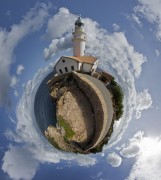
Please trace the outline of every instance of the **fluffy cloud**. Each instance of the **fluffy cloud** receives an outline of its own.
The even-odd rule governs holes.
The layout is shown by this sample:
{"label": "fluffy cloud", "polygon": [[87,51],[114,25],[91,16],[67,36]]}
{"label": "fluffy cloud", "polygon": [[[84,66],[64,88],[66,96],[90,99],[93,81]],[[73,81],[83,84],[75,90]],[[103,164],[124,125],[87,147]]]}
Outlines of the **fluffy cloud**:
{"label": "fluffy cloud", "polygon": [[120,153],[121,155],[125,157],[130,158],[134,157],[135,159],[134,164],[129,175],[127,179],[131,180],[135,179],[150,180],[152,179],[159,180],[161,179],[161,173],[160,169],[161,165],[161,137],[152,138],[144,136],[144,133],[140,131],[136,133],[133,138],[131,138],[125,147],[123,147]]}
{"label": "fluffy cloud", "polygon": [[12,76],[11,79],[10,85],[12,88],[16,88],[15,87],[17,84],[18,82],[18,78],[17,80],[16,76]]}
{"label": "fluffy cloud", "polygon": [[138,93],[137,92],[136,101],[136,116],[135,114],[136,119],[139,119],[141,116],[141,112],[144,110],[149,108],[152,104],[152,99],[150,94],[149,94],[147,89],[142,92]]}
{"label": "fluffy cloud", "polygon": [[25,67],[24,69],[24,66],[21,64],[17,66],[17,72],[16,70],[17,75],[21,75],[22,71],[24,71]]}
{"label": "fluffy cloud", "polygon": [[155,51],[157,58],[160,54],[160,51],[156,49]]}
{"label": "fluffy cloud", "polygon": [[120,27],[118,24],[114,23],[113,25],[112,23],[112,26],[114,30],[115,31],[119,31]]}
{"label": "fluffy cloud", "polygon": [[[5,103],[9,86],[10,84],[10,74],[9,69],[10,71],[10,66],[12,63],[12,58],[14,51],[14,50],[17,45],[26,35],[39,29],[43,25],[48,14],[47,7],[45,4],[41,4],[41,5],[31,9],[21,21],[19,24],[16,24],[12,25],[11,29],[9,32],[4,29],[0,28],[0,55],[1,53],[0,60],[0,89],[1,87],[0,94],[0,106],[1,106]],[[5,78],[5,82],[4,80]]]}
{"label": "fluffy cloud", "polygon": [[161,41],[161,10],[160,12],[161,6],[161,1],[159,0],[138,0],[139,4],[140,5],[138,5],[134,8],[135,16],[137,16],[137,22],[138,20],[140,23],[139,16],[141,20],[142,17],[143,18],[144,18],[151,23],[156,25],[156,35],[157,39]]}
{"label": "fluffy cloud", "polygon": [[62,7],[63,8],[60,8],[58,13],[53,16],[53,17],[49,19],[47,29],[46,31],[49,37],[53,39],[61,38],[64,34],[68,32],[69,33],[71,33],[73,28],[73,21],[74,23],[76,19],[76,15],[73,14],[69,12],[70,11],[66,8]]}
{"label": "fluffy cloud", "polygon": [[138,131],[134,136],[134,137],[129,140],[130,141],[119,150],[121,150],[120,153],[121,156],[128,158],[136,157],[137,155],[141,153],[140,145],[141,139],[142,141],[143,135],[144,133],[142,131]]}
{"label": "fluffy cloud", "polygon": [[72,37],[71,34],[68,34],[64,37],[62,37],[58,39],[53,39],[51,43],[48,48],[45,48],[44,51],[44,56],[47,61],[51,56],[53,56],[60,51],[65,50],[72,47],[72,40],[71,42]]}
{"label": "fluffy cloud", "polygon": [[119,155],[113,152],[113,153],[108,154],[107,158],[107,162],[109,165],[110,163],[112,167],[117,167],[121,165],[122,159]]}
{"label": "fluffy cloud", "polygon": [[17,180],[22,179],[28,180],[32,179],[32,178],[35,174],[38,167],[38,161],[35,159],[34,159],[32,154],[27,148],[23,147],[18,147],[10,146],[9,151],[6,152],[4,156],[3,161],[2,170],[5,172],[7,172],[10,178],[13,179]]}

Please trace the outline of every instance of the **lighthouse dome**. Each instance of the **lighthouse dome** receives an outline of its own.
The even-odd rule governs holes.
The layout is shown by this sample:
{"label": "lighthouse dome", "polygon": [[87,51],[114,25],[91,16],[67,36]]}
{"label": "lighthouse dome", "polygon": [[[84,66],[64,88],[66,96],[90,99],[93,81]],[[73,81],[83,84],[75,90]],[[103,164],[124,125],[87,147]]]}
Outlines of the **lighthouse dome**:
{"label": "lighthouse dome", "polygon": [[82,22],[80,17],[79,16],[75,23],[75,26],[81,27],[84,26],[84,23]]}

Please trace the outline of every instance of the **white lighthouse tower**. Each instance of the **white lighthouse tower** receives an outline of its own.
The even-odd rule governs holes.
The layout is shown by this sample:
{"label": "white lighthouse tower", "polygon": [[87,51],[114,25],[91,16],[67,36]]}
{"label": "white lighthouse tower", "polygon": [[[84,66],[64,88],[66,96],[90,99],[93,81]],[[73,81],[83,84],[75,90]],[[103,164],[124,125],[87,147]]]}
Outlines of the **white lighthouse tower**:
{"label": "white lighthouse tower", "polygon": [[73,52],[75,57],[84,56],[85,50],[86,37],[86,33],[84,31],[84,23],[82,22],[80,16],[77,21],[75,23],[75,31],[73,33]]}
{"label": "white lighthouse tower", "polygon": [[86,56],[85,53],[86,35],[85,31],[84,30],[84,23],[82,22],[80,17],[76,20],[75,25],[75,29],[73,33],[73,40],[72,38],[73,44],[73,50],[74,56],[63,56],[59,59],[54,68],[57,73],[57,74],[62,75],[60,74],[71,73],[72,71],[86,73],[90,74],[95,71],[98,65],[98,61],[96,57],[90,56]]}

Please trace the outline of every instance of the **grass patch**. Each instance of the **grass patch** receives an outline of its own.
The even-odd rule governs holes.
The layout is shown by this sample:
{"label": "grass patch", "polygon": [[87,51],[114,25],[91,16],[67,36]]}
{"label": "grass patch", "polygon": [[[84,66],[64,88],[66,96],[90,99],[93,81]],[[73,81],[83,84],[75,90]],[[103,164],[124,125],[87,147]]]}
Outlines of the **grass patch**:
{"label": "grass patch", "polygon": [[57,117],[59,126],[63,128],[65,131],[65,139],[70,140],[75,134],[75,133],[70,126],[63,118],[62,116],[59,116]]}

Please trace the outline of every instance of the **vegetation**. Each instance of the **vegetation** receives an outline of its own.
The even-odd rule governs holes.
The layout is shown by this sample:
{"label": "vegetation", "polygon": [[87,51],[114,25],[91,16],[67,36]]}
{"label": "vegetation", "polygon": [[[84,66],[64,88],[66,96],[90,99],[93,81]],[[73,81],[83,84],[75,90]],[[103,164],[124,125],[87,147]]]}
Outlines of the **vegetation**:
{"label": "vegetation", "polygon": [[65,139],[70,140],[75,134],[75,133],[70,126],[63,118],[62,116],[58,116],[58,122],[59,126],[63,128],[65,131]]}
{"label": "vegetation", "polygon": [[108,87],[111,92],[112,92],[113,96],[114,109],[115,113],[115,119],[117,120],[121,118],[123,114],[123,100],[124,96],[123,92],[121,88],[115,80],[114,81],[113,79]]}

